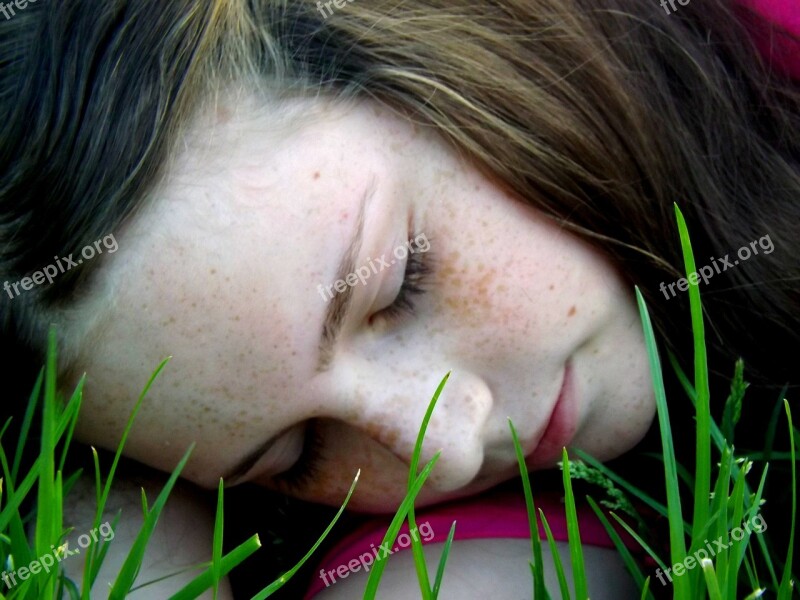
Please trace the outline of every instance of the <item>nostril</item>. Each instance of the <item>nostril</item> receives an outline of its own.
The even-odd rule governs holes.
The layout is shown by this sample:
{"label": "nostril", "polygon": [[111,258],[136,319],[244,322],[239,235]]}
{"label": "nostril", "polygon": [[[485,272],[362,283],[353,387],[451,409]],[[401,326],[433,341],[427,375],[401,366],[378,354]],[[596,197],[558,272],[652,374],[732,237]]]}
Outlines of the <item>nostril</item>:
{"label": "nostril", "polygon": [[390,452],[395,456],[406,464],[410,464],[413,450],[413,445],[414,441],[408,441],[404,440],[399,426],[392,422],[374,420],[366,423],[362,426],[363,432]]}

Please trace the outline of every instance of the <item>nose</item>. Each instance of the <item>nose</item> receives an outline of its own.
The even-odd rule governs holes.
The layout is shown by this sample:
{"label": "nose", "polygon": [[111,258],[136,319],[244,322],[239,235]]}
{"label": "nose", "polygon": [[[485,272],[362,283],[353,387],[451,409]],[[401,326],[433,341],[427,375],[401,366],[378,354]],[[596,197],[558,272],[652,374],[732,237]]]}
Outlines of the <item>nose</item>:
{"label": "nose", "polygon": [[[364,431],[405,463],[410,464],[418,434],[426,411],[440,381],[437,377],[437,370],[429,367],[415,371],[383,370],[371,362],[356,368],[351,364],[348,373],[351,379],[343,392],[348,394],[348,401],[334,403],[341,408],[332,416]],[[424,487],[442,492],[450,492],[461,488],[473,481],[483,465],[486,426],[493,404],[492,391],[481,377],[467,370],[453,370],[439,397],[426,430],[419,462],[420,468],[440,449],[441,453]],[[439,371],[443,377],[447,370],[443,368]]]}

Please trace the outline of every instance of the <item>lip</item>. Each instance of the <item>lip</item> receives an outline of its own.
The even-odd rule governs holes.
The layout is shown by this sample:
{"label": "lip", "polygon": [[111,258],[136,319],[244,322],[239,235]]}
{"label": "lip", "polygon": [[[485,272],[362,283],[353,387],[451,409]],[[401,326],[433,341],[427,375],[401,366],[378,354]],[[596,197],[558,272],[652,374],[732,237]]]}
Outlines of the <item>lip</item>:
{"label": "lip", "polygon": [[564,370],[562,385],[545,430],[535,448],[529,455],[526,461],[527,466],[532,469],[550,467],[554,466],[557,461],[561,459],[562,448],[566,446],[575,434],[577,424],[573,373],[570,361],[567,361]]}

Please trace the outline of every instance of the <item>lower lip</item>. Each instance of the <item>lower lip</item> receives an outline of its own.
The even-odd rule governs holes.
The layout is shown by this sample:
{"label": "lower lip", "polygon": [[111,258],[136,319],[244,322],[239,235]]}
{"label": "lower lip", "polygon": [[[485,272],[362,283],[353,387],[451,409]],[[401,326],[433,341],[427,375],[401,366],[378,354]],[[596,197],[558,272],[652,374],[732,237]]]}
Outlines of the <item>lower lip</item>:
{"label": "lower lip", "polygon": [[529,468],[539,468],[552,467],[562,457],[562,448],[566,446],[575,434],[576,428],[576,421],[574,397],[574,387],[570,362],[567,362],[564,372],[562,386],[545,431],[535,449],[526,462]]}

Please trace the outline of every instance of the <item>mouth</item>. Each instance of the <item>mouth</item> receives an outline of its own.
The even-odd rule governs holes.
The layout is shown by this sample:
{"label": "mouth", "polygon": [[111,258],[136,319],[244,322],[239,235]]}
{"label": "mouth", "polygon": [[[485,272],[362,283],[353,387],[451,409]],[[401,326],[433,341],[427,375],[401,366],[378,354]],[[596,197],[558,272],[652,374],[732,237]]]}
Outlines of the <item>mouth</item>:
{"label": "mouth", "polygon": [[577,422],[576,415],[575,388],[571,363],[567,361],[559,394],[555,403],[548,422],[542,435],[532,452],[527,456],[526,463],[529,469],[552,467],[561,458],[562,448],[566,446],[575,434]]}

